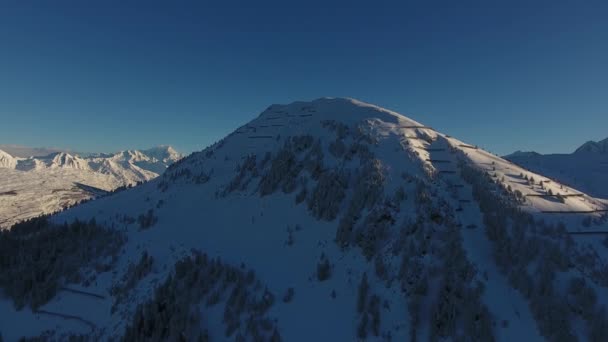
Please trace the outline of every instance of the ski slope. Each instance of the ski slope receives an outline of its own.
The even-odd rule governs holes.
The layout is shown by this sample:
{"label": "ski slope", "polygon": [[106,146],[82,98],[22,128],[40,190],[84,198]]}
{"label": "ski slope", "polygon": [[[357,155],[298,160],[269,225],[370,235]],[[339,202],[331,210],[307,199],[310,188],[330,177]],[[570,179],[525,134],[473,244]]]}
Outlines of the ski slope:
{"label": "ski slope", "polygon": [[606,152],[606,146],[608,146],[608,139],[598,142],[588,142],[577,149],[574,153],[566,154],[550,154],[544,155],[532,152],[529,153],[517,152],[507,156],[505,158],[525,168],[542,174],[570,185],[593,196],[603,198],[608,198],[608,152]]}

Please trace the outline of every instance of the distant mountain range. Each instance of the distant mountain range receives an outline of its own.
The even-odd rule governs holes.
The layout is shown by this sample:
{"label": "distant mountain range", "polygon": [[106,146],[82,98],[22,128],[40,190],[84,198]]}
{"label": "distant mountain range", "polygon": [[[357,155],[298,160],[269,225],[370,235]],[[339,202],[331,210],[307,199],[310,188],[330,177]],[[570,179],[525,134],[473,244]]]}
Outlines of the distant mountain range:
{"label": "distant mountain range", "polygon": [[1,150],[11,155],[11,156],[24,158],[33,157],[41,157],[46,156],[53,153],[60,152],[66,152],[74,154],[74,152],[67,149],[43,147],[32,147],[20,145],[12,144],[0,144],[0,150]]}
{"label": "distant mountain range", "polygon": [[526,152],[518,151],[504,157],[515,163],[532,171],[540,173],[577,188],[596,197],[608,198],[608,138],[600,141],[588,141],[578,148],[573,153],[567,154],[542,154],[535,152]]}
{"label": "distant mountain range", "polygon": [[575,153],[589,153],[604,154],[608,154],[608,138],[605,139],[597,142],[593,141],[589,141],[584,144],[575,151]]}
{"label": "distant mountain range", "polygon": [[[146,150],[129,150],[111,154],[99,154],[82,157],[78,155],[60,151],[41,156],[18,157],[0,149],[0,227],[5,227],[21,220],[62,209],[80,201],[96,197],[108,191],[150,180],[163,173],[168,166],[183,157],[170,146],[160,146]],[[21,147],[21,155],[28,150]],[[35,149],[40,152],[45,149]]]}

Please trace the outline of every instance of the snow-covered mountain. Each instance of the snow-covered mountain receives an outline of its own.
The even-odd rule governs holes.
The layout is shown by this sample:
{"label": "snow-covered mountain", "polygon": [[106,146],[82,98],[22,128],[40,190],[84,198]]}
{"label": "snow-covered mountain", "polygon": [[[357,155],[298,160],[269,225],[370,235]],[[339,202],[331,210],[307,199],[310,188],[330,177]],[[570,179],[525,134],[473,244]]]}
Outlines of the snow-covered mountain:
{"label": "snow-covered mountain", "polygon": [[18,160],[15,169],[23,171],[50,169],[69,169],[87,171],[92,171],[87,160],[85,160],[75,155],[73,155],[63,152],[58,152],[42,157],[33,157]]}
{"label": "snow-covered mountain", "polygon": [[38,336],[61,340],[75,337],[96,340],[152,341],[176,340],[299,341],[353,341],[458,340],[489,341],[584,340],[603,341],[608,338],[606,249],[604,241],[608,203],[521,167],[394,112],[351,99],[327,98],[271,107],[221,141],[170,166],[162,176],[140,186],[72,208],[48,219],[21,223],[0,236],[0,287],[6,296],[0,300],[0,331],[6,340]]}
{"label": "snow-covered mountain", "polygon": [[70,152],[70,151],[58,148],[38,147],[32,147],[13,144],[0,144],[0,150],[1,150],[15,157],[23,158],[36,157],[41,157],[46,156],[53,153],[62,152]]}
{"label": "snow-covered mountain", "polygon": [[[183,157],[170,146],[160,146],[146,150],[127,150],[112,154],[95,154],[82,156],[65,152],[55,152],[45,156],[22,158],[14,157],[3,151],[0,155],[0,162],[2,167],[25,171],[55,169],[69,169],[100,173],[110,175],[120,180],[125,185],[149,180],[164,172],[167,166]],[[7,162],[2,162],[6,158]]]}
{"label": "snow-covered mountain", "polygon": [[18,158],[14,157],[11,155],[1,150],[0,151],[0,168],[15,168],[18,162]]}
{"label": "snow-covered mountain", "polygon": [[523,152],[519,151],[504,157],[507,159],[523,167],[542,174],[579,189],[594,196],[604,198],[608,198],[608,138],[598,142],[591,141],[587,142],[570,154],[547,154],[545,155],[534,152]]}
{"label": "snow-covered mountain", "polygon": [[133,150],[125,151],[114,154],[82,157],[64,152],[55,152],[46,156],[25,158],[12,156],[0,149],[0,227],[7,227],[19,221],[60,210],[79,202],[93,198],[119,187],[132,185],[150,180],[163,173],[170,164],[180,159],[181,155],[169,146],[162,146],[144,151]]}

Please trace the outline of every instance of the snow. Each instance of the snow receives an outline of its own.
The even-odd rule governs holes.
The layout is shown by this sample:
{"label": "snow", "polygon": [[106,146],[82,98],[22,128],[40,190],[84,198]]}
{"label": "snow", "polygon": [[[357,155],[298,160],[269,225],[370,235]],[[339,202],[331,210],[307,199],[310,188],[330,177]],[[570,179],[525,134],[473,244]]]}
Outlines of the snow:
{"label": "snow", "polygon": [[12,144],[0,144],[0,150],[4,151],[14,157],[22,158],[37,157],[43,157],[53,153],[60,152],[71,152],[64,149],[57,148],[37,147],[39,148],[33,147],[35,148],[20,145]]}
{"label": "snow", "polygon": [[608,198],[608,153],[601,151],[603,147],[604,151],[608,145],[608,139],[598,143],[594,142],[589,142],[580,147],[573,154],[550,154],[544,155],[536,153],[527,155],[514,154],[504,157],[507,159],[525,168],[562,182],[578,189],[593,196],[604,198]]}
{"label": "snow", "polygon": [[16,158],[5,152],[1,150],[0,151],[0,168],[15,168],[18,162],[18,158]]}
{"label": "snow", "polygon": [[[326,168],[338,167],[355,172],[360,165],[354,162],[347,163],[332,157],[326,146],[336,138],[323,122],[332,121],[351,127],[358,127],[378,141],[371,144],[374,155],[381,161],[386,174],[384,194],[392,194],[402,185],[409,197],[399,207],[398,222],[390,233],[398,236],[402,220],[415,213],[414,184],[403,179],[403,173],[423,179],[430,188],[456,208],[464,198],[472,200],[454,218],[464,226],[460,232],[467,258],[479,272],[476,279],[486,285],[482,300],[492,315],[495,335],[498,341],[527,340],[542,340],[527,300],[512,287],[493,261],[491,244],[483,229],[482,213],[472,198],[471,189],[456,171],[456,151],[464,156],[465,162],[479,170],[493,174],[514,192],[519,190],[526,199],[522,209],[546,220],[566,220],[573,229],[580,229],[581,217],[601,217],[597,210],[606,208],[608,203],[541,175],[527,170],[499,157],[444,134],[395,112],[352,99],[324,98],[313,101],[271,106],[252,121],[240,127],[215,146],[182,160],[174,169],[210,175],[210,180],[199,184],[178,178],[164,191],[160,190],[164,176],[134,188],[92,201],[56,215],[53,220],[57,222],[95,218],[98,223],[127,232],[128,239],[117,265],[111,272],[99,274],[95,284],[85,290],[102,294],[106,299],[94,299],[71,293],[61,293],[41,309],[79,316],[96,323],[97,329],[89,329],[57,317],[35,317],[26,309],[15,313],[7,300],[0,300],[0,329],[8,340],[22,335],[33,336],[53,327],[60,332],[91,332],[96,339],[105,340],[120,337],[136,306],[152,297],[152,290],[167,277],[175,262],[195,248],[234,265],[246,264],[278,298],[268,314],[277,320],[284,341],[334,340],[356,340],[358,318],[356,303],[359,282],[364,272],[369,277],[372,291],[389,303],[389,308],[381,307],[381,332],[389,332],[395,341],[409,340],[412,329],[407,303],[398,281],[385,283],[375,275],[374,263],[367,260],[359,248],[342,249],[335,241],[337,221],[316,220],[304,204],[295,204],[296,192],[287,194],[280,191],[261,197],[255,180],[244,190],[220,195],[237,173],[237,168],[248,155],[254,154],[261,160],[266,152],[276,154],[288,137],[308,134],[322,142]],[[34,179],[40,180],[34,187],[66,187],[78,174],[65,174],[66,168],[44,166],[29,172],[0,168],[0,180],[8,179],[19,195],[29,189]],[[129,300],[112,313],[110,289],[139,257],[146,250],[156,261],[153,271],[136,285]],[[155,161],[173,157],[172,150],[165,153],[127,151],[111,157],[94,157],[86,163],[96,176],[99,187],[113,181],[120,184],[111,172],[127,161],[136,166],[146,162],[142,155],[152,155]],[[159,221],[149,229],[143,230],[120,219],[125,216],[137,217],[152,208]],[[426,296],[421,327],[416,327],[419,340],[430,338],[432,297]],[[321,254],[327,255],[332,267],[332,276],[322,283],[316,279],[316,267]],[[222,340],[221,313],[215,309],[204,314],[214,335]],[[70,165],[82,174],[84,166],[79,159],[63,156],[49,165]],[[396,274],[402,260],[385,253],[388,270]],[[296,289],[294,299],[287,304],[280,300],[289,287]],[[555,194],[574,195],[562,203],[546,194],[549,188]],[[45,180],[40,176],[61,169],[61,175]],[[536,185],[527,185],[520,173],[535,179]],[[453,197],[449,191],[449,184],[462,186]],[[438,282],[431,280],[430,293],[438,292]],[[17,215],[25,210],[17,206],[9,214]],[[286,243],[291,230],[295,242],[290,246]],[[0,183],[0,193],[9,187]],[[571,214],[554,214],[547,211],[567,212]],[[347,210],[344,203],[340,208],[341,214]],[[52,200],[41,198],[40,205]],[[350,136],[344,139],[350,143],[355,140]],[[347,189],[347,197],[352,196],[352,189]]]}
{"label": "snow", "polygon": [[[504,187],[510,186],[513,191],[520,191],[527,200],[523,209],[532,212],[549,212],[554,211],[567,212],[588,212],[596,217],[601,215],[597,210],[607,209],[600,200],[586,194],[548,177],[530,171],[511,162],[478,148],[461,148],[466,144],[454,138],[446,138],[452,147],[459,148],[466,153],[468,160],[479,169],[494,175],[496,179],[500,180],[504,179]],[[554,195],[562,194],[565,198],[564,204],[558,201],[556,196],[550,196],[549,191]],[[525,178],[534,179],[534,184],[528,183]]]}
{"label": "snow", "polygon": [[[163,172],[167,166],[181,158],[180,154],[167,145],[149,150],[153,155],[147,155],[145,151],[125,151],[111,155],[84,158],[64,152],[55,152],[42,157],[18,158],[0,150],[0,227],[8,227],[17,222],[44,214],[52,213],[122,186],[132,185],[153,179]],[[99,191],[80,186],[80,184],[101,190]]]}

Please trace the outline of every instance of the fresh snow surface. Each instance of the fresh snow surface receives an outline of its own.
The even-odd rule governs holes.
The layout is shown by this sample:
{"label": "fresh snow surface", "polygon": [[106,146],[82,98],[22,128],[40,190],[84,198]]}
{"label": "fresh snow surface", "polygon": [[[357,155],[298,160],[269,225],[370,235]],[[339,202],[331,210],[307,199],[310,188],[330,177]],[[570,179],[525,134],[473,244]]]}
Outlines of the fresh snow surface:
{"label": "fresh snow surface", "polygon": [[[272,106],[213,146],[177,162],[162,176],[137,187],[78,206],[54,216],[51,221],[59,223],[95,218],[97,224],[127,233],[127,240],[112,270],[98,273],[92,285],[64,284],[68,286],[103,295],[103,300],[62,291],[39,309],[76,316],[94,323],[94,328],[74,320],[34,313],[28,307],[16,312],[9,298],[0,300],[0,331],[6,340],[37,336],[47,331],[60,340],[68,334],[88,334],[95,340],[120,340],[138,305],[152,299],[154,291],[172,273],[175,262],[197,249],[234,266],[245,265],[276,297],[268,312],[284,341],[359,341],[358,331],[364,316],[356,310],[361,280],[366,273],[371,294],[381,300],[377,336],[368,324],[364,340],[427,340],[435,337],[438,322],[446,317],[438,314],[446,285],[441,281],[447,272],[438,260],[452,249],[460,247],[475,273],[462,287],[483,288],[479,301],[496,341],[545,340],[531,308],[534,303],[513,286],[494,258],[495,242],[489,240],[479,202],[475,201],[473,187],[464,181],[458,162],[464,163],[512,190],[504,197],[512,199],[521,192],[520,209],[540,221],[565,223],[568,231],[608,230],[602,215],[608,203],[449,136],[392,111],[351,99],[324,98],[313,101]],[[366,167],[362,157],[347,157],[349,149],[367,155],[362,146],[367,146],[382,171],[381,199],[362,208],[355,229],[386,229],[370,261],[355,241],[345,248],[336,241],[337,228],[357,193],[356,176]],[[272,169],[293,166],[293,160],[279,158],[287,140],[308,135],[324,155],[316,181],[308,168],[296,175],[292,191],[285,183],[266,193],[264,179],[287,177],[282,171],[269,177]],[[129,266],[137,263],[144,251],[154,258],[153,268],[126,293],[129,299],[110,309],[116,298],[109,290],[129,274]],[[408,307],[414,295],[402,277],[413,272],[405,252],[393,252],[401,238],[406,238],[412,257],[425,272],[428,286],[420,295],[420,308],[413,311]],[[235,340],[235,336],[225,337],[224,307],[229,299],[221,297],[219,306],[197,305],[211,340]],[[327,187],[347,185],[342,198],[328,204],[323,201],[334,197],[334,192],[315,192],[315,186],[333,172],[350,175],[347,180],[330,178]],[[584,235],[573,246],[590,246],[606,264],[606,246]],[[331,263],[331,276],[322,282],[317,277],[318,263],[323,254]],[[442,245],[447,227],[429,219],[457,223],[452,246]],[[321,218],[313,212],[317,202],[337,208],[334,217]],[[395,222],[383,227],[383,220],[363,222],[382,207]],[[152,210],[157,221],[144,230],[134,219]],[[587,326],[579,321],[572,323],[573,334],[586,340]],[[597,285],[590,276],[600,304],[606,304],[606,284]],[[60,156],[58,162],[81,168],[81,162]],[[292,301],[281,300],[289,287],[295,289]],[[376,269],[379,260],[385,266],[385,280]],[[417,231],[407,232],[418,218],[423,220]],[[406,196],[389,205],[401,188]],[[443,208],[433,217],[426,209]],[[595,222],[590,228],[581,224],[586,219]],[[304,192],[305,200],[297,204],[297,197]],[[255,156],[252,168],[243,167]],[[457,332],[467,324],[458,321]],[[547,193],[567,197],[562,201]],[[374,230],[370,238],[381,237]],[[304,154],[312,148],[303,146]],[[239,331],[244,332],[244,321]]]}
{"label": "fresh snow surface", "polygon": [[15,168],[19,160],[19,158],[14,157],[11,155],[1,150],[0,151],[0,168]]}
{"label": "fresh snow surface", "polygon": [[608,198],[608,138],[598,142],[590,141],[584,144],[573,153],[569,154],[547,154],[545,155],[534,152],[516,152],[505,157],[505,158],[527,169],[536,172],[574,187],[591,195],[602,198]]}
{"label": "fresh snow surface", "polygon": [[55,152],[45,156],[24,158],[12,156],[0,149],[0,227],[9,227],[16,222],[63,209],[79,202],[93,198],[122,186],[134,185],[140,182],[148,181],[163,173],[170,164],[180,159],[181,155],[168,145],[142,151],[130,150],[104,156],[82,157],[64,152]]}

